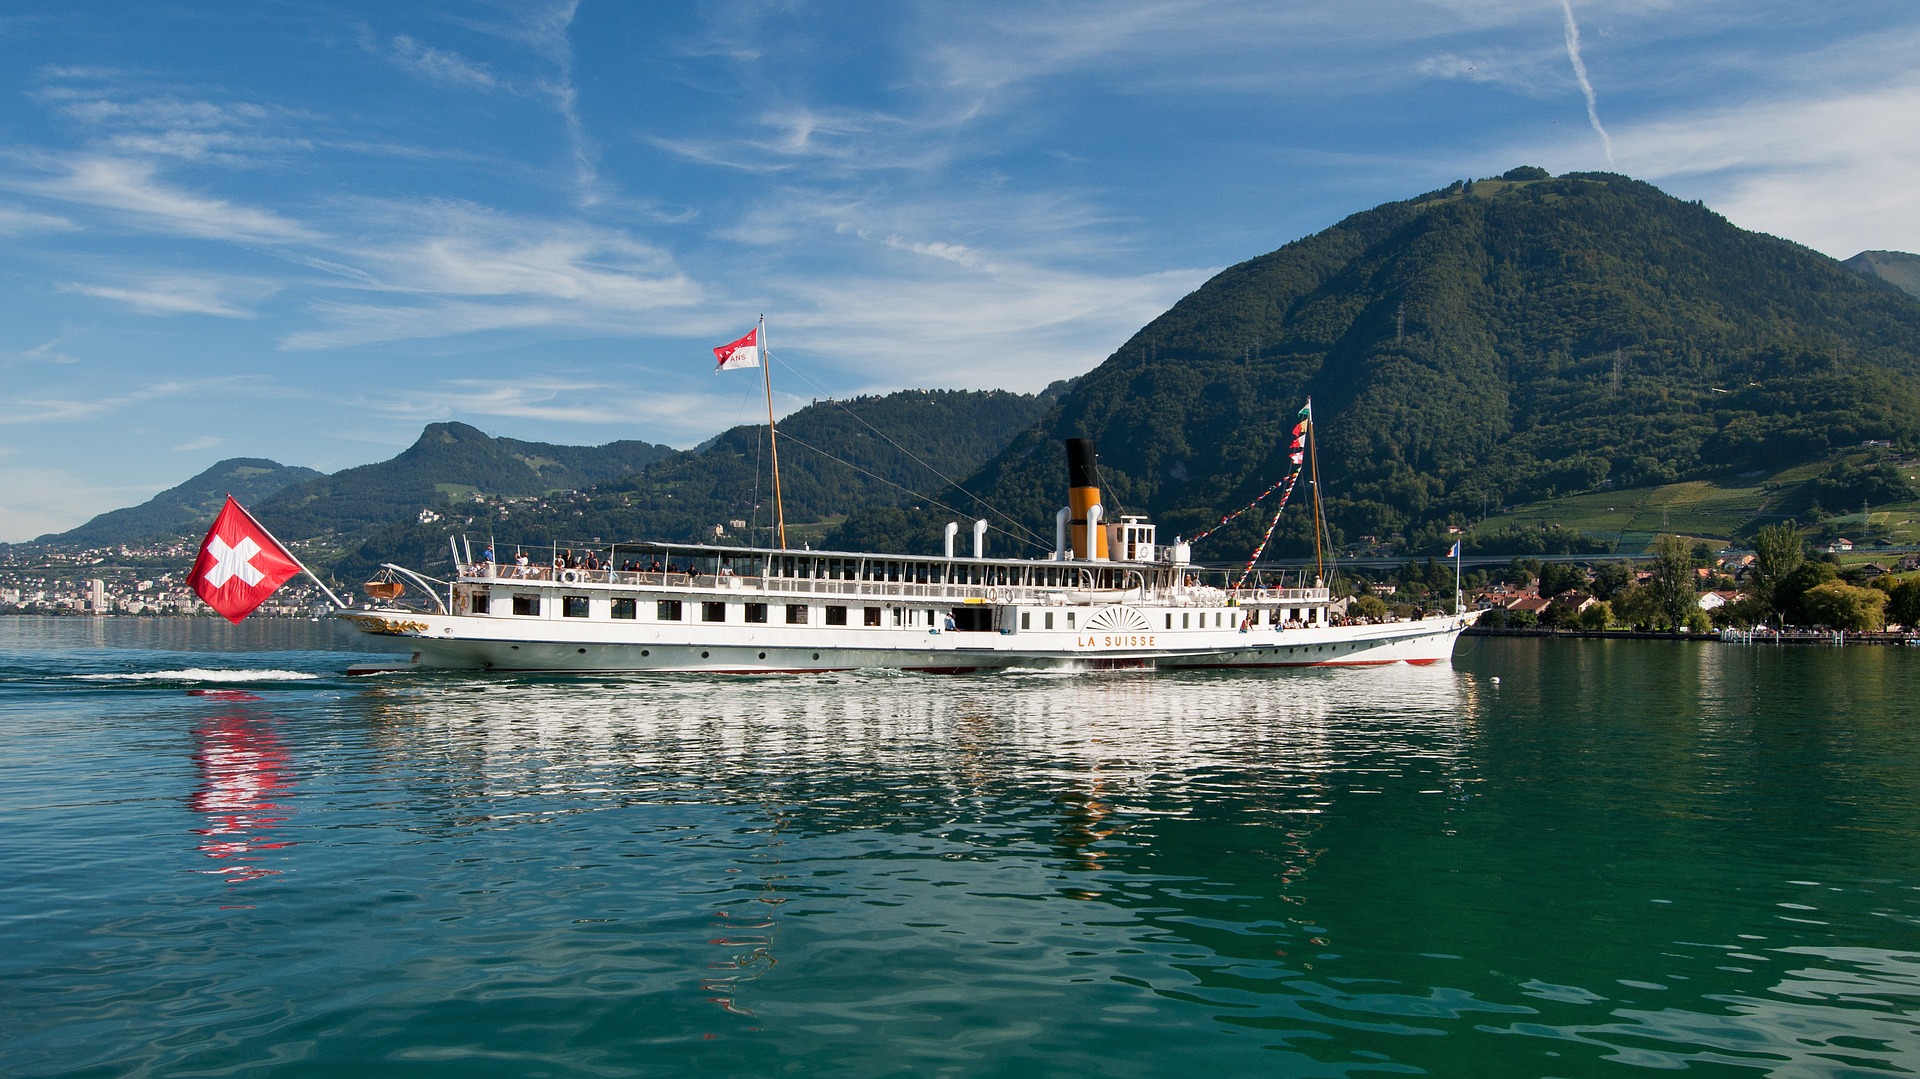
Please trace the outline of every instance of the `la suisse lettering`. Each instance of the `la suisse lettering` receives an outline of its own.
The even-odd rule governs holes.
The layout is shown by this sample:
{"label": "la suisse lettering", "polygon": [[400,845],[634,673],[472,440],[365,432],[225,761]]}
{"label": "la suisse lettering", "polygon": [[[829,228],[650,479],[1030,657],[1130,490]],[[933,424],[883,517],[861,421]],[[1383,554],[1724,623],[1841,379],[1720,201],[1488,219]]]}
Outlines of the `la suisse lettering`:
{"label": "la suisse lettering", "polygon": [[1157,635],[1147,634],[1118,634],[1120,635],[1076,636],[1075,647],[1084,649],[1105,648],[1152,648]]}

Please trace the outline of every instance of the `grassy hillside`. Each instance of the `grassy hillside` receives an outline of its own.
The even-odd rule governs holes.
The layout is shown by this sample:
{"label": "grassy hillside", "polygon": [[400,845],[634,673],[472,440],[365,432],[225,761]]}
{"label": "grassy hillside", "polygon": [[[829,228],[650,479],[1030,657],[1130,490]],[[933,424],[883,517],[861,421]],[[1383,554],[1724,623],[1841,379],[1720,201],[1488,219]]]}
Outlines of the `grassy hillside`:
{"label": "grassy hillside", "polygon": [[[1748,540],[1759,527],[1785,520],[1798,524],[1811,541],[1822,544],[1841,535],[1854,540],[1885,538],[1901,546],[1920,543],[1920,460],[1856,451],[1788,468],[1636,488],[1613,489],[1534,501],[1503,510],[1478,522],[1470,532],[1469,543],[1490,541],[1506,532],[1555,525],[1604,540],[1621,554],[1643,553],[1657,534],[1667,532],[1735,544]],[[1837,486],[1828,479],[1836,470],[1857,469],[1883,460],[1893,465],[1908,483],[1908,490],[1884,490],[1891,498],[1854,500],[1848,496],[1865,491]],[[1860,515],[1865,501],[1868,517]]]}

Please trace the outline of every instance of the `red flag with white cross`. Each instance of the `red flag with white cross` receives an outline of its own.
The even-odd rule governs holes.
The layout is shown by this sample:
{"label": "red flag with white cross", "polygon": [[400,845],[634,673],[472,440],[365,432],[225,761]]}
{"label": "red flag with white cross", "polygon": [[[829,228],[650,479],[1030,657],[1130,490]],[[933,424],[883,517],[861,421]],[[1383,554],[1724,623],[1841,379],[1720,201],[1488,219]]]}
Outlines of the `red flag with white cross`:
{"label": "red flag with white cross", "polygon": [[299,563],[230,496],[205,537],[191,575],[192,586],[201,599],[232,623],[239,623],[270,597],[284,582],[302,570]]}

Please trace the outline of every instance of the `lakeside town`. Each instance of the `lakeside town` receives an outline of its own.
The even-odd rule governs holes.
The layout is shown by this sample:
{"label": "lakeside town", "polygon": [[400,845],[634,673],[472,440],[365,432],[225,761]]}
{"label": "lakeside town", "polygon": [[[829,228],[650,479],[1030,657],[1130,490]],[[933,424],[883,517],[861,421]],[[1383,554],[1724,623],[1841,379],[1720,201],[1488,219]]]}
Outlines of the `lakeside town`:
{"label": "lakeside town", "polygon": [[[1901,549],[1860,548],[1841,538],[1816,549],[1786,543],[1787,568],[1768,570],[1756,550],[1671,539],[1670,550],[1633,558],[1599,555],[1576,559],[1519,556],[1500,564],[1479,557],[1460,580],[1465,607],[1485,611],[1478,625],[1486,630],[1667,630],[1695,634],[1793,626],[1860,633],[1910,632],[1920,617],[1920,552]],[[187,577],[197,549],[187,539],[71,550],[45,545],[0,546],[0,615],[119,617],[211,616],[215,613],[194,594]],[[1335,580],[1334,616],[1357,619],[1396,620],[1451,607],[1455,582],[1451,563],[1434,559],[1382,568],[1378,546],[1343,552],[1373,560],[1367,567],[1343,568]],[[254,617],[321,618],[331,605],[323,592],[305,577],[294,577]],[[342,588],[341,599],[351,605],[364,598]]]}

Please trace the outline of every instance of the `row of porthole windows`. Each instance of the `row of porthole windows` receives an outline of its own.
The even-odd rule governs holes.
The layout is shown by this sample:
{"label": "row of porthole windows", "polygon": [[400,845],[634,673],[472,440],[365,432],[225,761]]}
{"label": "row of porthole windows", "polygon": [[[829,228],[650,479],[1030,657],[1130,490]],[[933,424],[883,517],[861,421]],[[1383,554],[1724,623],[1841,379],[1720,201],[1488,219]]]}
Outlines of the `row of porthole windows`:
{"label": "row of porthole windows", "polygon": [[[689,607],[697,607],[699,621],[711,623],[731,622],[728,603],[721,601],[702,601],[660,600],[655,603],[654,620],[664,622],[688,621]],[[888,608],[866,607],[860,609],[861,623],[868,627],[932,625],[933,612],[891,607],[891,618],[887,617]],[[589,618],[591,609],[590,597],[578,595],[562,595],[560,615],[565,618]],[[638,620],[639,602],[633,597],[616,597],[609,602],[608,617],[617,620]],[[538,617],[541,613],[541,596],[537,594],[515,594],[512,598],[512,613],[517,616]],[[766,603],[751,602],[742,604],[740,620],[749,624],[767,624],[775,608]],[[780,607],[785,623],[791,625],[811,625],[810,607],[806,604],[787,604]],[[831,626],[849,625],[849,608],[841,605],[823,606],[824,624]],[[479,593],[474,600],[474,613],[488,613],[488,596]]]}
{"label": "row of porthole windows", "polygon": [[[1197,625],[1195,612],[1182,612],[1179,616],[1181,628],[1220,628],[1227,624],[1226,617],[1228,612],[1214,610],[1209,627],[1208,612],[1197,612]],[[1042,612],[1042,629],[1055,629],[1055,612]],[[1022,611],[1020,618],[1020,629],[1032,630],[1032,612]],[[1071,612],[1065,612],[1065,629],[1075,629],[1075,615]],[[1171,611],[1165,614],[1165,629],[1173,629],[1175,616]],[[1300,610],[1290,610],[1287,622],[1299,622]],[[1252,612],[1250,625],[1260,625],[1259,612]],[[1274,625],[1281,624],[1277,618],[1269,617],[1265,624]],[[1278,615],[1280,611],[1274,610],[1269,615]]]}

